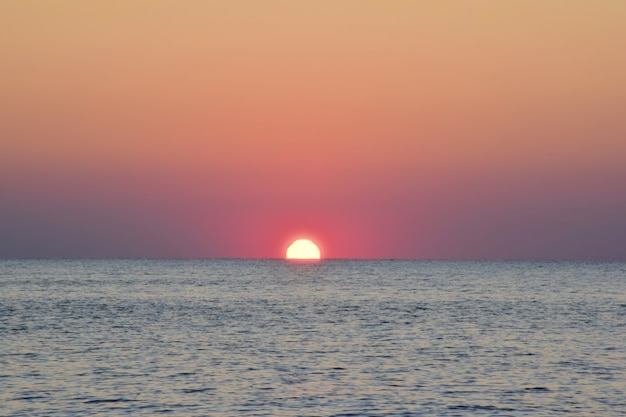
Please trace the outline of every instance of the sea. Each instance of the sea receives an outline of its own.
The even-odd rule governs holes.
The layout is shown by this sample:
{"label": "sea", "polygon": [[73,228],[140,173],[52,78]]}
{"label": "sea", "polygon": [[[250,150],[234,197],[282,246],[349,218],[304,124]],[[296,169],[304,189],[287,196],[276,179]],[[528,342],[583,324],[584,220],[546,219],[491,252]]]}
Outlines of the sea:
{"label": "sea", "polygon": [[626,263],[576,262],[511,262],[367,260],[326,260],[310,262],[224,259],[217,260],[0,260],[0,416],[9,416],[397,416],[626,416]]}

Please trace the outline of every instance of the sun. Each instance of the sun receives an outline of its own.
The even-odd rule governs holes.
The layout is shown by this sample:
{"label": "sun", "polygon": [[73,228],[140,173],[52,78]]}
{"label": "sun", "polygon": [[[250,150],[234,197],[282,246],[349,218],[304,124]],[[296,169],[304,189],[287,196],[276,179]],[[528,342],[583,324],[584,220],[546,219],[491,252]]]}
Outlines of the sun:
{"label": "sun", "polygon": [[291,243],[286,252],[286,259],[299,260],[319,260],[321,257],[320,251],[318,247],[315,243],[308,239],[299,239]]}

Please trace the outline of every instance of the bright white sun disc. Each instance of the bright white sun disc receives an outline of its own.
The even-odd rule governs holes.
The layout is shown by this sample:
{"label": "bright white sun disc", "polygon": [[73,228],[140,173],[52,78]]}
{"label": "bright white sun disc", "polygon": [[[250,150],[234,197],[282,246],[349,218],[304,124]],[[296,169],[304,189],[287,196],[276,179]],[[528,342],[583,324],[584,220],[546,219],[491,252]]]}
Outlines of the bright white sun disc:
{"label": "bright white sun disc", "polygon": [[286,259],[321,259],[320,251],[317,245],[308,239],[299,239],[290,244],[286,252]]}

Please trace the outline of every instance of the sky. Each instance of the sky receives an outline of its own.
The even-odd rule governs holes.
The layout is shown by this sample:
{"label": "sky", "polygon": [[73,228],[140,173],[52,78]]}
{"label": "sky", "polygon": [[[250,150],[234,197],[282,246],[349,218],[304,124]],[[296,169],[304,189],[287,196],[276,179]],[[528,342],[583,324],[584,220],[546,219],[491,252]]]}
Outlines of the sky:
{"label": "sky", "polygon": [[520,259],[626,260],[626,2],[619,0],[587,1],[555,0],[470,1],[336,0],[294,1],[56,1],[4,0],[0,6],[0,258],[108,257],[187,258],[282,258],[290,241],[304,236],[315,240],[325,258]]}

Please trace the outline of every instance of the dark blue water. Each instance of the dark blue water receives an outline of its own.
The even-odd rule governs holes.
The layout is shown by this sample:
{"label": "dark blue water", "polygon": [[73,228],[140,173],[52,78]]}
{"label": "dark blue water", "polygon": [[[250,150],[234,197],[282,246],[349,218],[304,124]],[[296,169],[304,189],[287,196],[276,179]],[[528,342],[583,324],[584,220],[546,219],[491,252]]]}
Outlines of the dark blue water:
{"label": "dark blue water", "polygon": [[626,263],[438,262],[404,261],[324,261],[317,263],[292,263],[276,260],[157,261],[153,260],[71,260],[63,261],[0,261],[0,416],[172,415],[179,416],[450,416],[615,416],[626,415]]}

